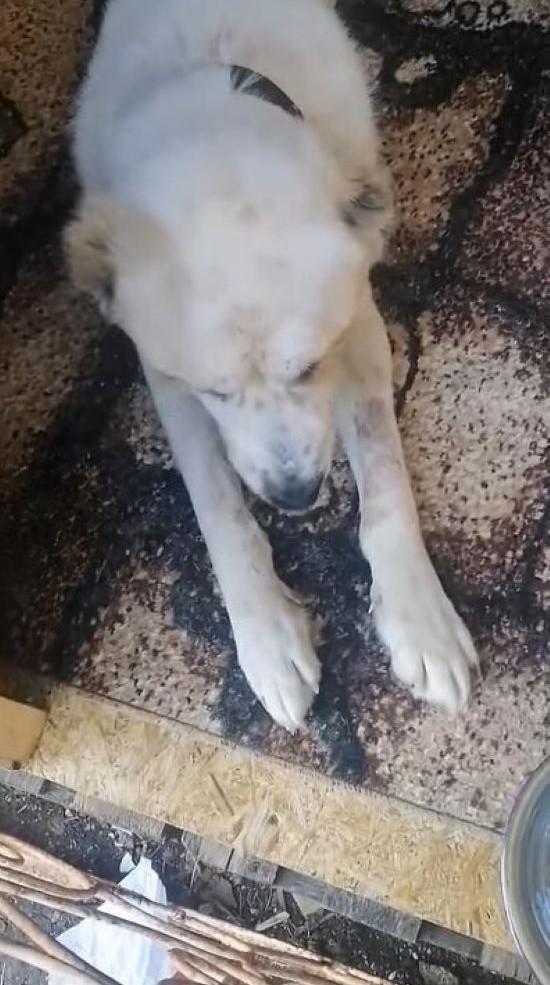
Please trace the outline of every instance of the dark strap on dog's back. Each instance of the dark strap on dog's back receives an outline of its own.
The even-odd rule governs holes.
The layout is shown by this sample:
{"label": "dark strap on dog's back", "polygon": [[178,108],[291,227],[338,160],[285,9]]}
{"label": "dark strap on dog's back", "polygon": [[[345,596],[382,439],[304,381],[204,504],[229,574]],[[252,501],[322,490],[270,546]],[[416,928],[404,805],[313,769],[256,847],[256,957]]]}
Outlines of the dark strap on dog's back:
{"label": "dark strap on dog's back", "polygon": [[289,114],[296,117],[302,117],[302,113],[292,100],[278,86],[265,76],[244,67],[233,64],[230,68],[230,80],[233,90],[247,94],[254,95],[280,108]]}

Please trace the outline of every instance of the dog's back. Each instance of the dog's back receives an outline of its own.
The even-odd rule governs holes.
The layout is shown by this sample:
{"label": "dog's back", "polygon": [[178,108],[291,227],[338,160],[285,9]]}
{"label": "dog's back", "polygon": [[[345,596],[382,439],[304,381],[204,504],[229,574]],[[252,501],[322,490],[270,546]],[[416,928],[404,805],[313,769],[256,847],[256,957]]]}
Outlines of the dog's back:
{"label": "dog's back", "polygon": [[[353,181],[377,166],[377,144],[369,97],[360,57],[340,21],[325,0],[163,0],[162,4],[153,4],[148,0],[112,0],[82,94],[75,126],[75,150],[77,165],[87,191],[105,191],[119,165],[122,171],[128,167],[127,151],[121,149],[119,141],[128,135],[122,125],[141,102],[154,99],[155,91],[173,84],[185,87],[187,99],[201,99],[201,91],[220,82],[204,73],[199,77],[191,70],[197,66],[241,65],[268,76],[299,106],[306,120],[314,126],[331,157],[337,160],[343,176]],[[171,110],[169,101],[164,101],[166,116]],[[146,153],[146,148],[136,148],[136,153]]]}

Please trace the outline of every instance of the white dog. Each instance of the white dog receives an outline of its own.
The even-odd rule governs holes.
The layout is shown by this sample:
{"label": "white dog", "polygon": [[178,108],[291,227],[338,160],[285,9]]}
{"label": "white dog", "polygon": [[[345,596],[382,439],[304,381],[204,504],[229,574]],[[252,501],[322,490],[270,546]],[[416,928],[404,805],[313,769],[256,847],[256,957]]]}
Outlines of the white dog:
{"label": "white dog", "polygon": [[370,100],[359,55],[329,3],[315,0],[112,0],[79,102],[75,126],[75,157],[84,192],[78,217],[67,230],[67,247],[75,283],[92,294],[135,342],[160,417],[192,500],[231,619],[240,664],[255,694],[278,723],[293,731],[302,724],[319,685],[320,667],[311,642],[306,615],[274,573],[269,544],[244,504],[238,474],[257,495],[285,509],[302,510],[314,503],[331,461],[335,424],[339,429],[358,485],[361,508],[360,541],[373,574],[372,609],[379,634],[389,649],[394,673],[418,695],[455,713],[466,704],[477,659],[469,634],[444,593],[425,550],[404,462],[393,407],[391,357],[386,331],[371,294],[368,270],[380,257],[390,212],[388,186],[379,153]]}

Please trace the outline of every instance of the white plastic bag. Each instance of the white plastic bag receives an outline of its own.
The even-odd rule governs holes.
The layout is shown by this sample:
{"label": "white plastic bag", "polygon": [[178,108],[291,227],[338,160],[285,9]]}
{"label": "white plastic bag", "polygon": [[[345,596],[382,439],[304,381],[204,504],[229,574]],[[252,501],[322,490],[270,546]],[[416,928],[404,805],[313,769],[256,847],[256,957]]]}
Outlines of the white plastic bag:
{"label": "white plastic bag", "polygon": [[[92,919],[84,919],[81,923],[60,935],[58,940],[75,954],[122,985],[154,985],[170,976],[172,972],[166,949],[134,932]],[[154,902],[166,903],[166,892],[163,884],[153,869],[150,860],[142,857],[137,866],[121,881],[120,885]],[[123,916],[122,911],[114,904],[104,904],[100,909],[113,915]],[[50,985],[66,985],[66,980],[50,976]]]}

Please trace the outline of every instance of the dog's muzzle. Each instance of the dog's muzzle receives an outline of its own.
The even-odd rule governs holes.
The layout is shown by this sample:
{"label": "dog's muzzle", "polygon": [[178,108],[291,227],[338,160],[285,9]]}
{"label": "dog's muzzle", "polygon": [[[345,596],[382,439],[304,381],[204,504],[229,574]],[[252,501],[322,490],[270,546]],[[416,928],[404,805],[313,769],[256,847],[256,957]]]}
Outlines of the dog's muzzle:
{"label": "dog's muzzle", "polygon": [[324,475],[319,475],[312,479],[304,480],[296,478],[287,479],[283,484],[268,483],[265,490],[267,498],[274,505],[285,512],[304,512],[315,504],[318,498]]}

